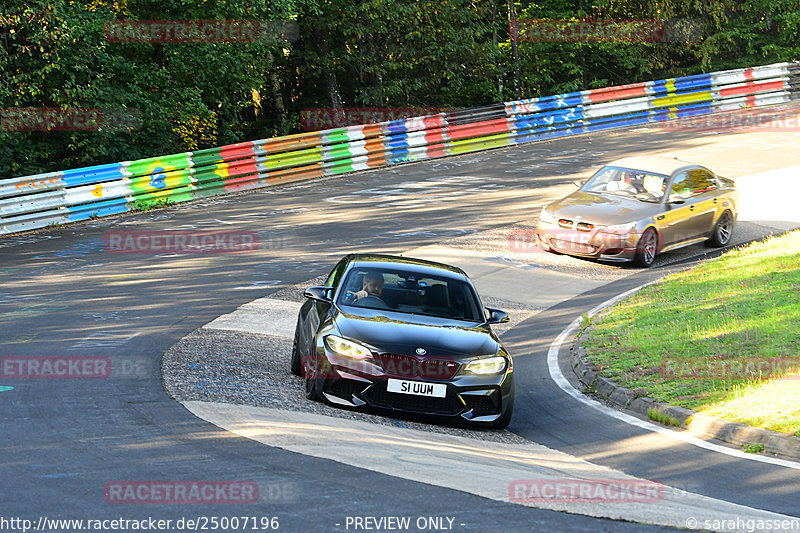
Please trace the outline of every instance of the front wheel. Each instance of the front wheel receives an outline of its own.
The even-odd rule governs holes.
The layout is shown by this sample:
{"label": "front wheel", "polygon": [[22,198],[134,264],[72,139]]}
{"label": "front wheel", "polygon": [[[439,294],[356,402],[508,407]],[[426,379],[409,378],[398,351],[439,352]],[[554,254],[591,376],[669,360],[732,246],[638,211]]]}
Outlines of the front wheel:
{"label": "front wheel", "polygon": [[721,247],[727,245],[730,241],[734,223],[732,215],[729,211],[725,211],[720,217],[715,225],[710,239],[706,241],[706,246],[717,247]]}
{"label": "front wheel", "polygon": [[303,376],[302,359],[298,351],[298,347],[300,328],[300,321],[298,317],[298,319],[292,345],[291,359],[290,370],[292,374],[299,376]]}
{"label": "front wheel", "polygon": [[634,258],[634,264],[639,267],[645,268],[649,267],[653,264],[657,251],[658,237],[654,229],[648,228],[643,234],[639,240]]}
{"label": "front wheel", "polygon": [[515,394],[515,389],[513,381],[511,385],[511,390],[506,400],[505,410],[498,419],[488,424],[488,427],[492,429],[506,429],[510,423],[513,413]]}
{"label": "front wheel", "polygon": [[320,368],[320,363],[314,358],[306,358],[304,366],[305,382],[305,394],[308,399],[321,402],[325,401],[323,390],[327,381],[324,377],[325,371]]}
{"label": "front wheel", "polygon": [[508,426],[511,420],[513,412],[513,396],[511,398],[505,412],[498,419],[491,423],[491,429],[506,429]]}

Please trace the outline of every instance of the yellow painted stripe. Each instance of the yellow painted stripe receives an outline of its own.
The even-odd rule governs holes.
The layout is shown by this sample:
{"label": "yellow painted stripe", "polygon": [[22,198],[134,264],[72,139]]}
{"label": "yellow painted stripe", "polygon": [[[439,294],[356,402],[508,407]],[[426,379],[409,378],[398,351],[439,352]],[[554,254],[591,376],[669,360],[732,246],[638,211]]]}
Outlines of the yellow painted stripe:
{"label": "yellow painted stripe", "polygon": [[455,141],[451,141],[447,151],[451,154],[457,154],[466,153],[479,150],[508,146],[511,142],[509,138],[509,133],[505,133],[496,134],[488,136],[470,139]]}
{"label": "yellow painted stripe", "polygon": [[711,91],[703,91],[685,94],[668,96],[659,98],[655,98],[652,102],[655,107],[670,107],[684,105],[689,103],[708,102],[712,101],[712,95]]}

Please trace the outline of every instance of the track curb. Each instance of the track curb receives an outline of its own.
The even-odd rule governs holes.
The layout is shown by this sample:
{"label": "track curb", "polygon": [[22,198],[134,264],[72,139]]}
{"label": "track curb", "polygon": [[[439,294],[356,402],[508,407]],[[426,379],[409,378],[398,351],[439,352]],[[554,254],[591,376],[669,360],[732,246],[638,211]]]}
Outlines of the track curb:
{"label": "track curb", "polygon": [[[680,427],[697,436],[711,438],[741,447],[754,444],[763,444],[765,452],[800,460],[800,438],[775,431],[750,426],[702,414],[692,410],[662,402],[642,395],[638,392],[621,386],[602,376],[596,370],[596,365],[587,360],[587,353],[584,344],[592,327],[588,326],[574,339],[570,349],[570,366],[573,372],[582,385],[617,408],[631,411],[646,416],[651,409],[659,413],[673,418],[680,423]],[[615,302],[597,311],[593,316],[598,316],[616,303],[616,298]]]}

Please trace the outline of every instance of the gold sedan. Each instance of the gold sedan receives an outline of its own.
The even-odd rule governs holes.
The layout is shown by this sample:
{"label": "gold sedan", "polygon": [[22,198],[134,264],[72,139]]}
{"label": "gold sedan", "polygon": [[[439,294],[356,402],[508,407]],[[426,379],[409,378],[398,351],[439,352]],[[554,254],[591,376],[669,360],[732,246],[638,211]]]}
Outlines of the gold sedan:
{"label": "gold sedan", "polygon": [[632,261],[638,266],[649,267],[659,253],[705,241],[708,246],[722,247],[729,243],[738,212],[739,197],[733,181],[715,174],[705,167],[675,159],[660,157],[632,157],[615,161],[600,169],[575,192],[543,208],[535,231],[538,246],[545,250],[582,257],[611,261]]}

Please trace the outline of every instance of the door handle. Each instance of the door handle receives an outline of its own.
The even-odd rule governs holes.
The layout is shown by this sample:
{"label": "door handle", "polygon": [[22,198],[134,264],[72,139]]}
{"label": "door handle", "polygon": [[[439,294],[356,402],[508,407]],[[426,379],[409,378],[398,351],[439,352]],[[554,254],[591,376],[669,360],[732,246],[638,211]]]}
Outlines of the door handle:
{"label": "door handle", "polygon": [[719,199],[715,198],[713,199],[713,203],[717,204],[716,203],[719,201],[717,200]]}
{"label": "door handle", "polygon": [[693,205],[689,207],[689,210],[692,211],[694,210],[694,205]]}

